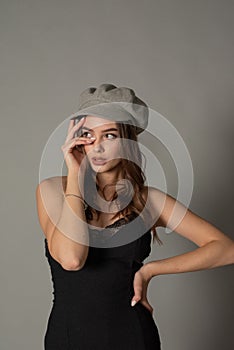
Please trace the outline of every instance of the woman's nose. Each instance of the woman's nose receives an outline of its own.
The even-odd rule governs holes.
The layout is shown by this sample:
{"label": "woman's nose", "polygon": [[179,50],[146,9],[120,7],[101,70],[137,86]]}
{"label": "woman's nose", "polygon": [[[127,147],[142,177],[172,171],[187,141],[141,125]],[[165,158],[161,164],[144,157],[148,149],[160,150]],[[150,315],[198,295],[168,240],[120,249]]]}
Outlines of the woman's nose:
{"label": "woman's nose", "polygon": [[93,149],[97,151],[104,150],[104,146],[102,141],[97,139],[97,138],[93,141],[92,145],[93,143]]}

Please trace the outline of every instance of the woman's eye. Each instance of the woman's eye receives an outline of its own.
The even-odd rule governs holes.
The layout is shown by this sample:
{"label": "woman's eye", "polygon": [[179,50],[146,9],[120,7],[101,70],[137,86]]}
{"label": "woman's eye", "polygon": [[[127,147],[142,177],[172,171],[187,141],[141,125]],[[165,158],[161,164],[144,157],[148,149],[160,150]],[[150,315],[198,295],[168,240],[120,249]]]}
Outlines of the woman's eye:
{"label": "woman's eye", "polygon": [[114,134],[109,133],[107,134],[106,133],[106,137],[108,135],[111,135],[111,139],[118,137]]}
{"label": "woman's eye", "polygon": [[[104,135],[109,139],[114,139],[118,136],[116,135],[111,133],[108,133]],[[81,132],[81,137],[88,137],[88,138],[92,136],[91,133],[87,132],[83,132],[82,134]],[[109,136],[111,137],[108,137]]]}
{"label": "woman's eye", "polygon": [[[89,134],[91,135],[89,132],[84,132],[84,133],[81,133],[81,137],[89,137],[89,136],[86,135]],[[90,137],[92,137],[90,136]]]}

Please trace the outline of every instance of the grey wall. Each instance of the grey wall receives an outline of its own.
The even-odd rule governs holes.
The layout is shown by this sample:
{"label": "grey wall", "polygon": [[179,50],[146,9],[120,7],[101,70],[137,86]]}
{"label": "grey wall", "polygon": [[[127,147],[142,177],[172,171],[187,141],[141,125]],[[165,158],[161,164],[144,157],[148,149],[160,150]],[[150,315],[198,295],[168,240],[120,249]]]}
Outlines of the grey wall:
{"label": "grey wall", "polygon": [[[186,143],[193,163],[195,184],[190,209],[219,227],[224,232],[233,238],[233,116],[234,112],[233,99],[234,84],[233,71],[234,54],[233,37],[234,24],[233,19],[234,1],[199,0],[195,1],[165,0],[73,1],[50,0],[46,1],[6,1],[0,0],[1,70],[1,235],[0,253],[1,281],[1,350],[23,350],[42,349],[43,337],[51,305],[52,293],[48,264],[44,256],[44,237],[39,225],[36,211],[35,190],[38,182],[40,158],[45,144],[55,128],[77,109],[77,97],[84,88],[105,82],[131,87],[156,110],[166,117],[178,130]],[[160,276],[152,280],[148,292],[149,299],[154,309],[154,317],[158,325],[164,350],[230,350],[234,347],[233,328],[234,309],[233,304],[233,265],[206,271]],[[195,248],[194,244],[173,233],[167,236],[161,228],[159,234],[164,243],[163,247],[154,245],[149,260],[173,256]],[[169,194],[175,195],[176,191],[176,175],[165,160]]]}

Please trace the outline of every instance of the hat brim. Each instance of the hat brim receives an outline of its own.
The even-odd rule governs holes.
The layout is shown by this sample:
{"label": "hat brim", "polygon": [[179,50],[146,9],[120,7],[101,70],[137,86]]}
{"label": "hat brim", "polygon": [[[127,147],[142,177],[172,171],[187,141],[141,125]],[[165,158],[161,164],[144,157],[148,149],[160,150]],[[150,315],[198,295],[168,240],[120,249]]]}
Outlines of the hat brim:
{"label": "hat brim", "polygon": [[136,128],[137,134],[138,134],[143,131],[143,130],[136,125],[136,122],[131,113],[130,113],[119,104],[113,102],[111,103],[104,103],[92,106],[87,107],[80,110],[70,116],[69,119],[75,119],[80,118],[84,116],[90,115],[98,117],[112,121],[126,123],[134,125]]}

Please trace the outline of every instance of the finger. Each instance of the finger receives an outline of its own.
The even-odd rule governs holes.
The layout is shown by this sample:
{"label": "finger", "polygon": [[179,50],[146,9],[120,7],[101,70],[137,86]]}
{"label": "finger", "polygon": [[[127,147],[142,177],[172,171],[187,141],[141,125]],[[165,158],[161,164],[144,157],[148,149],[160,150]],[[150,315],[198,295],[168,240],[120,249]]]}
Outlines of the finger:
{"label": "finger", "polygon": [[93,140],[85,139],[75,138],[71,140],[70,140],[62,146],[64,147],[62,148],[71,148],[75,146],[73,145],[80,145],[85,144],[83,145],[88,144],[89,144],[93,142]]}
{"label": "finger", "polygon": [[85,116],[81,118],[78,123],[75,124],[75,119],[71,128],[72,129],[69,129],[66,140],[69,140],[73,138],[74,136],[74,132],[76,131],[84,124],[86,116]]}
{"label": "finger", "polygon": [[79,140],[75,140],[75,144],[82,144],[80,145],[85,144],[89,144],[93,143],[94,140],[86,139],[77,139]]}
{"label": "finger", "polygon": [[135,295],[134,296],[131,301],[131,306],[133,306],[142,299],[140,298],[142,297]]}
{"label": "finger", "polygon": [[142,288],[142,281],[135,276],[135,278],[133,284],[135,294],[137,297],[141,297],[143,289]]}
{"label": "finger", "polygon": [[142,297],[141,298],[141,293],[140,289],[136,289],[135,287],[134,291],[134,295],[131,302],[131,306],[133,306],[138,302],[140,301]]}
{"label": "finger", "polygon": [[64,150],[71,149],[75,147],[75,145],[89,144],[93,142],[94,141],[89,139],[78,137],[76,138],[71,139],[73,140],[68,140],[61,148]]}
{"label": "finger", "polygon": [[70,132],[74,125],[75,121],[76,120],[72,119],[69,121],[68,134]]}

